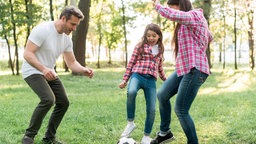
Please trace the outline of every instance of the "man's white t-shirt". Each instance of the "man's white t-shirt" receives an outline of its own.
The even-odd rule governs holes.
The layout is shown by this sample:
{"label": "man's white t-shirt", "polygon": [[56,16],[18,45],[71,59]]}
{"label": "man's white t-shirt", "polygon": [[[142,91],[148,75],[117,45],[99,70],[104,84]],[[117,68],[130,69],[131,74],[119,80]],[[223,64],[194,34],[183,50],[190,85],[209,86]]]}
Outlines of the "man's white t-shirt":
{"label": "man's white t-shirt", "polygon": [[[38,25],[34,28],[33,29],[28,39],[39,47],[38,51],[34,52],[37,58],[42,64],[51,69],[54,69],[55,64],[58,57],[65,51],[69,52],[73,52],[73,46],[71,38],[67,35],[65,33],[59,34],[56,29],[53,21],[49,21],[51,22],[45,22]],[[42,74],[42,72],[41,72],[34,67],[32,66],[24,59],[22,67],[22,74],[23,78],[25,78],[33,74]]]}

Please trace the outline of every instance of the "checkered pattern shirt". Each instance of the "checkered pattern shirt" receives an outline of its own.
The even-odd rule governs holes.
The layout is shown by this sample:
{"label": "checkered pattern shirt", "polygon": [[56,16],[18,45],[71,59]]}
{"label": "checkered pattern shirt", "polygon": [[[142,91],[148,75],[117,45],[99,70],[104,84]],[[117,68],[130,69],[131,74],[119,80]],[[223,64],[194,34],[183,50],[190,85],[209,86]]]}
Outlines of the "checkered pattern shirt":
{"label": "checkered pattern shirt", "polygon": [[138,46],[135,47],[129,62],[127,66],[126,71],[123,77],[123,81],[124,80],[127,82],[132,74],[133,73],[135,72],[141,74],[147,74],[152,75],[156,80],[159,72],[159,76],[164,82],[166,79],[166,78],[162,65],[163,61],[162,57],[157,56],[159,55],[154,56],[152,53],[152,47],[146,44],[144,46],[144,51],[142,55],[138,52]]}
{"label": "checkered pattern shirt", "polygon": [[181,76],[190,72],[190,69],[194,67],[204,73],[209,74],[210,74],[209,69],[208,61],[206,53],[206,49],[208,48],[208,44],[214,39],[209,31],[207,22],[203,15],[203,10],[201,9],[197,9],[186,12],[173,9],[165,7],[159,4],[158,3],[155,7],[159,14],[168,19],[177,22],[181,24],[180,28],[178,32],[178,51],[176,59],[176,64],[177,76]]}

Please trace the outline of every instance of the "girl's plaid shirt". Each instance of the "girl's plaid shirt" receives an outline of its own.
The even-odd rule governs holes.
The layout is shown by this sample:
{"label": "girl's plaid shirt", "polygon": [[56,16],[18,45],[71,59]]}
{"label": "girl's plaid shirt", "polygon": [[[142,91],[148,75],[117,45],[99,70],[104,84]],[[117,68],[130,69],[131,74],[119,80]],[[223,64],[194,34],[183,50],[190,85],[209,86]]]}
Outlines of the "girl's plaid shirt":
{"label": "girl's plaid shirt", "polygon": [[208,48],[208,44],[213,40],[213,38],[208,28],[208,25],[206,20],[203,15],[203,10],[201,9],[197,9],[186,12],[164,7],[158,3],[155,7],[159,14],[166,18],[179,23],[181,24],[180,28],[178,32],[178,48],[179,46],[178,53],[176,59],[176,64],[177,76],[181,76],[190,72],[190,69],[194,67],[204,73],[209,74],[210,74],[207,56],[206,53],[206,49]]}
{"label": "girl's plaid shirt", "polygon": [[133,53],[127,66],[126,71],[124,75],[123,80],[125,80],[127,82],[132,74],[133,73],[135,72],[141,74],[147,74],[152,75],[156,80],[159,72],[159,76],[164,82],[166,79],[166,77],[163,68],[163,58],[158,56],[159,55],[154,56],[152,53],[152,47],[147,44],[145,44],[144,47],[144,51],[142,55],[142,57],[138,50],[138,46],[135,47]]}

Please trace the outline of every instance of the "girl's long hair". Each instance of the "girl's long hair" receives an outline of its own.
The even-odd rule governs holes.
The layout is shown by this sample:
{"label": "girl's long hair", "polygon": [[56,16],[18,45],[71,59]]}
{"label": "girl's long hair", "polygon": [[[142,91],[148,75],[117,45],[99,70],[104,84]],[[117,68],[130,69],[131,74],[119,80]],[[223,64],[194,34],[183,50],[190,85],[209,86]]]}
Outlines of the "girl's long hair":
{"label": "girl's long hair", "polygon": [[162,57],[163,59],[164,48],[163,41],[163,37],[161,29],[157,24],[151,23],[152,24],[148,24],[145,29],[143,36],[141,40],[142,41],[137,44],[139,55],[139,57],[143,57],[142,56],[144,52],[144,45],[147,44],[148,44],[147,37],[147,32],[150,30],[155,32],[159,37],[158,42],[157,40],[158,48],[159,52],[157,56]]}
{"label": "girl's long hair", "polygon": [[[190,0],[168,0],[167,3],[169,5],[175,5],[179,6],[179,10],[187,12],[188,11],[192,10],[192,2],[191,4]],[[174,51],[175,57],[177,57],[178,51],[178,32],[180,28],[180,25],[182,24],[178,23],[177,23],[175,27],[175,29],[173,35],[172,43],[174,44]]]}

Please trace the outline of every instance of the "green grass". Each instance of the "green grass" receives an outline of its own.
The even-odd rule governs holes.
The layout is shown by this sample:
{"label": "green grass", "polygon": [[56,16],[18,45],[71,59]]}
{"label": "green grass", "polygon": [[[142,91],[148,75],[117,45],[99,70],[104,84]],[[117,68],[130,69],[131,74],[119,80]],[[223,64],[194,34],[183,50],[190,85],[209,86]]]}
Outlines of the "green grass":
{"label": "green grass", "polygon": [[[69,73],[59,72],[59,75],[65,85],[70,101],[70,106],[57,132],[57,138],[68,144],[115,144],[126,124],[126,109],[125,105],[126,99],[126,89],[119,89],[118,85],[122,78],[124,72],[124,68],[105,68],[101,69],[95,69],[95,75],[93,79],[80,76],[73,76]],[[222,70],[218,67],[212,69],[212,74],[207,80],[200,90],[198,96],[193,104],[190,112],[195,122],[199,140],[201,144],[256,144],[256,125],[255,121],[256,117],[256,103],[255,99],[256,83],[256,72],[244,69],[239,71],[227,70]],[[21,76],[12,76],[9,71],[0,69],[0,144],[19,144],[28,125],[31,115],[39,100],[37,97],[27,85]],[[143,92],[139,91],[136,103],[136,119],[137,129],[131,134],[135,140],[140,141],[143,135],[145,115],[145,102]],[[186,138],[175,114],[172,110],[172,119],[171,128],[176,138],[173,144],[182,144],[186,143]],[[49,112],[35,140],[35,144],[40,144],[40,141],[44,134],[50,113]],[[154,137],[159,128],[160,121],[158,108],[157,107],[156,118],[151,136]],[[167,75],[171,73],[173,69],[169,68],[165,68]],[[161,85],[162,81],[158,78],[157,87]],[[173,106],[176,97],[171,100]]]}

